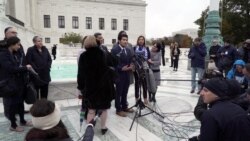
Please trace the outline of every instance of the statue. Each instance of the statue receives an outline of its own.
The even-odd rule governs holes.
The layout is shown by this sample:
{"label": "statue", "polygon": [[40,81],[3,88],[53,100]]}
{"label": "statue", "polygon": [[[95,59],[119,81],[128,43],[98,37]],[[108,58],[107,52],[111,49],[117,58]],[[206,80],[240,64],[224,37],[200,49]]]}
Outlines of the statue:
{"label": "statue", "polygon": [[208,52],[210,48],[212,40],[216,40],[219,41],[219,44],[222,44],[222,40],[220,28],[221,24],[221,18],[219,14],[219,8],[220,0],[210,0],[210,3],[209,12],[205,22],[206,24],[205,30],[205,34],[203,38],[204,43],[206,44],[207,50]]}

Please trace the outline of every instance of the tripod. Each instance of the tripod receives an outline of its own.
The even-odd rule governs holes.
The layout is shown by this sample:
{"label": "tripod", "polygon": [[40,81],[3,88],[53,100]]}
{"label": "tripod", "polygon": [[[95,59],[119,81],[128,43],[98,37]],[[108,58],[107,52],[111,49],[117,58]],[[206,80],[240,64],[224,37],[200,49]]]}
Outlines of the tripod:
{"label": "tripod", "polygon": [[[162,118],[164,118],[163,116],[143,103],[141,99],[141,92],[142,82],[145,81],[145,71],[140,71],[140,74],[139,71],[136,70],[136,74],[138,75],[138,79],[139,93],[139,99],[135,102],[137,103],[128,109],[133,109],[131,108],[135,107],[137,108],[135,112],[135,114],[133,118],[133,120],[130,127],[129,131],[131,131],[132,128],[136,118],[142,117],[148,115],[152,113],[155,113]],[[145,114],[141,114],[141,110],[147,108],[149,111],[150,109],[150,112]]]}

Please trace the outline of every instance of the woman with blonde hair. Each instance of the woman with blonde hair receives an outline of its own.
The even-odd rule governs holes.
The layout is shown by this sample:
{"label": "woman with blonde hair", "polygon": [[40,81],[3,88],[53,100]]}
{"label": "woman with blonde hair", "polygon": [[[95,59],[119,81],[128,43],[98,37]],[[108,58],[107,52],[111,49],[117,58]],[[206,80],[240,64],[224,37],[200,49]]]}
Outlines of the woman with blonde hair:
{"label": "woman with blonde hair", "polygon": [[84,100],[83,98],[83,103],[88,109],[87,122],[89,123],[95,116],[97,110],[101,110],[102,112],[101,117],[100,115],[101,121],[101,131],[103,135],[107,132],[106,122],[107,118],[107,111],[111,106],[111,102],[114,98],[115,92],[112,76],[112,70],[108,67],[107,62],[108,61],[105,54],[98,46],[98,45],[94,36],[88,36],[84,42],[84,46],[86,50],[85,52],[81,54],[79,61],[77,80],[78,84],[78,88],[81,92],[83,94]]}

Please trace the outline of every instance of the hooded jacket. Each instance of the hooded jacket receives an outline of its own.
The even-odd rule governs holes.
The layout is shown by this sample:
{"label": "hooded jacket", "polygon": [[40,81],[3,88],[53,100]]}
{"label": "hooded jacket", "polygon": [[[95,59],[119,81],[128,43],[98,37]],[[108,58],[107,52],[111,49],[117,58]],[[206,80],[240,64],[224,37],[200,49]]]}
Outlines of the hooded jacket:
{"label": "hooded jacket", "polygon": [[236,65],[240,65],[244,67],[245,66],[245,62],[242,60],[236,60],[234,63],[232,68],[228,73],[226,77],[228,78],[226,79],[234,79],[238,81],[241,85],[242,90],[241,93],[244,93],[248,86],[248,82],[246,77],[245,77],[243,73],[238,73],[236,70]]}

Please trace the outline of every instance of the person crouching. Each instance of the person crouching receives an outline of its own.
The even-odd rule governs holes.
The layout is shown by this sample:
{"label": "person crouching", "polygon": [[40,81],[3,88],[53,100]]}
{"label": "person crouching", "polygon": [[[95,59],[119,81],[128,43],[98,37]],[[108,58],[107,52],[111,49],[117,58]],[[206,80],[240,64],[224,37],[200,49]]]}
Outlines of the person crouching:
{"label": "person crouching", "polygon": [[45,99],[41,99],[41,100],[36,101],[36,103],[31,107],[30,112],[32,116],[32,121],[34,128],[33,128],[26,134],[25,141],[72,141],[69,136],[67,130],[65,126],[61,120],[61,115],[60,108],[53,102],[49,101]]}

